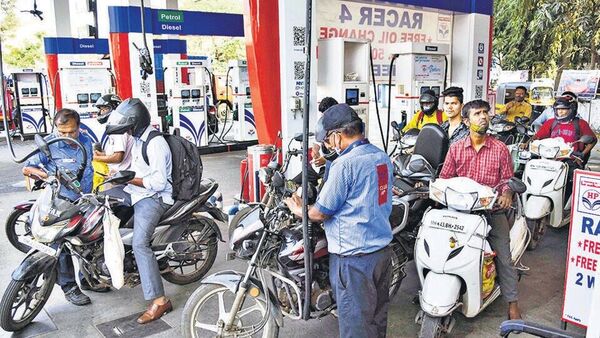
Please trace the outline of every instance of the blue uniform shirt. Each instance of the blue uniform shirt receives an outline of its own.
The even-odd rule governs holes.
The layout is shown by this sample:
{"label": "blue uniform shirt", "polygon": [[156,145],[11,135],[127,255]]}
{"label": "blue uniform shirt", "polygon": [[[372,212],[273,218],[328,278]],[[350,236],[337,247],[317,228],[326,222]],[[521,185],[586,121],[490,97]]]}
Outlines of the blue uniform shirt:
{"label": "blue uniform shirt", "polygon": [[[49,147],[52,155],[53,161],[49,161],[47,157],[41,153],[37,153],[26,162],[25,166],[41,168],[42,166],[51,176],[56,169],[56,165],[64,168],[76,174],[81,163],[83,163],[83,152],[76,146],[72,146],[64,142],[58,142],[50,145]],[[84,146],[87,152],[87,162],[80,184],[83,193],[88,193],[92,191],[93,173],[92,161],[93,155],[92,142],[89,137],[80,132],[78,139],[80,143]],[[74,201],[80,196],[62,185],[59,194],[61,196]],[[52,134],[44,138],[48,141],[57,137]]]}
{"label": "blue uniform shirt", "polygon": [[331,165],[328,178],[318,196],[315,206],[320,212],[329,216],[324,222],[329,252],[341,255],[353,255],[370,253],[386,247],[392,241],[392,234],[389,219],[392,207],[392,196],[391,187],[393,171],[392,163],[386,153],[369,143],[367,139],[353,142]]}

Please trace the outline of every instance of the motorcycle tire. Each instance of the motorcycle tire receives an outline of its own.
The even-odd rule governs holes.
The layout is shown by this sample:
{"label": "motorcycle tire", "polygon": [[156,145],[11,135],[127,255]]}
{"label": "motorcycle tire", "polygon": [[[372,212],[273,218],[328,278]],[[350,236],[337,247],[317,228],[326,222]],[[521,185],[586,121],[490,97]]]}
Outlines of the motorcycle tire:
{"label": "motorcycle tire", "polygon": [[421,326],[418,337],[421,338],[434,338],[443,337],[442,317],[432,317],[427,314],[423,315]]}
{"label": "motorcycle tire", "polygon": [[218,244],[217,235],[209,224],[204,223],[195,218],[194,217],[186,228],[186,232],[182,233],[176,241],[185,240],[191,231],[193,232],[198,231],[203,235],[200,242],[207,247],[205,254],[200,266],[195,268],[193,272],[187,274],[183,272],[183,266],[181,266],[181,274],[177,272],[180,267],[174,267],[170,263],[183,264],[184,262],[173,260],[166,261],[173,267],[171,271],[163,273],[162,277],[166,280],[174,284],[181,285],[187,285],[198,281],[203,278],[206,273],[210,270],[217,256]]}
{"label": "motorcycle tire", "polygon": [[391,301],[398,291],[404,278],[405,278],[406,274],[404,270],[405,266],[408,261],[408,258],[405,253],[401,245],[394,241],[390,245],[392,250],[391,257],[391,267],[392,269],[390,279],[389,297]]}
{"label": "motorcycle tire", "polygon": [[[198,323],[197,320],[201,318],[207,320],[207,316],[217,315],[217,319],[223,315],[219,311],[228,311],[227,306],[231,306],[232,302],[227,302],[223,301],[225,308],[217,309],[209,309],[212,311],[207,311],[200,313],[204,305],[210,301],[211,296],[227,292],[231,294],[230,297],[236,297],[226,286],[214,284],[201,284],[192,294],[188,299],[184,307],[182,314],[182,325],[181,329],[184,337],[191,338],[208,337],[208,331],[213,331],[210,336],[215,336],[217,328],[217,321],[212,325]],[[279,331],[279,327],[271,314],[265,325],[262,329],[262,335],[256,335],[257,337],[268,338],[274,338],[278,337]],[[245,303],[251,300],[255,300],[258,305],[258,301],[265,303],[265,293],[261,290],[260,294],[257,298],[248,296],[247,295]],[[205,335],[201,335],[195,330],[199,328],[204,329]],[[237,320],[241,323],[241,318]],[[224,294],[222,297],[225,298]]]}
{"label": "motorcycle tire", "polygon": [[25,230],[23,235],[27,236],[31,236],[31,229],[28,223],[28,218],[29,210],[18,209],[14,209],[9,215],[6,222],[5,227],[6,234],[9,241],[15,248],[24,253],[28,253],[31,248],[27,245],[18,241],[19,236],[17,233],[17,227],[20,227],[19,222],[22,222]]}
{"label": "motorcycle tire", "polygon": [[[31,323],[43,308],[50,296],[54,286],[57,276],[57,269],[52,269],[51,271],[41,272],[26,280],[19,281],[11,280],[0,302],[0,327],[6,331],[12,332],[21,330]],[[23,314],[24,315],[20,320],[15,320],[12,315],[14,302],[25,302],[26,310],[29,310],[29,303],[34,297],[38,299],[38,303],[34,307],[27,315]],[[37,285],[37,282],[41,276],[45,277],[42,285],[38,287],[32,288],[31,285]],[[26,292],[23,292],[24,289],[30,289]],[[41,291],[41,296],[36,294]]]}
{"label": "motorcycle tire", "polygon": [[527,251],[531,251],[535,250],[538,246],[542,238],[544,230],[544,224],[543,220],[533,220],[527,219],[526,221],[529,229],[531,238],[529,242],[527,247]]}

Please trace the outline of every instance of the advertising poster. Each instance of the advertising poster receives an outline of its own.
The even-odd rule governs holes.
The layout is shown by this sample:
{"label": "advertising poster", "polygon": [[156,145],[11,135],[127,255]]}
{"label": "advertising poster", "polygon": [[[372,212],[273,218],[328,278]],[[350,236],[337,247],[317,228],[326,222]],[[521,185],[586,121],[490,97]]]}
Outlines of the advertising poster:
{"label": "advertising poster", "polygon": [[596,97],[598,82],[600,79],[600,70],[566,70],[562,72],[560,81],[558,87],[557,92],[561,93],[565,91],[571,91],[578,95],[579,99],[592,99]]}

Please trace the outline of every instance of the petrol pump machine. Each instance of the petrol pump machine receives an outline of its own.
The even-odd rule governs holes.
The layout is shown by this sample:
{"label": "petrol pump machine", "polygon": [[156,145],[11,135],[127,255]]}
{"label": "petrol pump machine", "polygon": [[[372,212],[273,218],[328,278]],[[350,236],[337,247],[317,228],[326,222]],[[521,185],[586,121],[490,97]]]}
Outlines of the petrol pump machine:
{"label": "petrol pump machine", "polygon": [[393,53],[399,55],[395,62],[396,66],[396,97],[399,111],[405,111],[409,121],[416,111],[420,110],[418,99],[423,92],[430,89],[434,91],[438,97],[445,88],[446,79],[448,72],[448,66],[447,57],[450,53],[450,49],[448,44],[441,44],[417,42],[406,42],[396,44],[393,49]]}
{"label": "petrol pump machine", "polygon": [[62,103],[63,108],[69,108],[75,110],[79,113],[81,120],[81,129],[91,138],[94,143],[101,143],[104,145],[106,138],[105,133],[105,126],[99,123],[96,119],[98,110],[95,106],[96,101],[105,94],[114,93],[114,88],[112,82],[112,74],[110,70],[110,60],[60,60],[59,68]]}
{"label": "petrol pump machine", "polygon": [[317,91],[318,101],[329,96],[334,98],[340,103],[345,103],[351,106],[365,123],[365,134],[368,138],[369,130],[369,84],[370,58],[369,60],[370,46],[369,41],[365,40],[338,38],[331,38],[318,40],[318,86]]}
{"label": "petrol pump machine", "polygon": [[216,125],[207,123],[207,113],[212,97],[210,83],[210,78],[207,69],[210,65],[209,60],[191,60],[171,59],[169,60],[163,60],[165,91],[168,101],[167,103],[169,111],[173,118],[173,125],[172,129],[178,129],[181,136],[198,146],[204,146],[208,145],[209,140],[208,136],[214,132],[206,128],[216,128]]}
{"label": "petrol pump machine", "polygon": [[48,114],[47,83],[42,73],[29,69],[25,69],[20,72],[12,73],[15,105],[15,109],[13,116],[18,122],[21,134],[25,136],[37,134],[48,134],[48,128],[46,118]]}
{"label": "petrol pump machine", "polygon": [[[257,140],[256,127],[251,100],[250,87],[248,75],[247,60],[231,60],[229,63],[228,76],[227,80],[228,84],[227,90],[231,90],[232,104],[232,113],[228,117],[228,122],[224,121],[223,127],[226,133],[223,137],[227,140],[238,141],[250,141]],[[230,128],[229,132],[226,131]]]}

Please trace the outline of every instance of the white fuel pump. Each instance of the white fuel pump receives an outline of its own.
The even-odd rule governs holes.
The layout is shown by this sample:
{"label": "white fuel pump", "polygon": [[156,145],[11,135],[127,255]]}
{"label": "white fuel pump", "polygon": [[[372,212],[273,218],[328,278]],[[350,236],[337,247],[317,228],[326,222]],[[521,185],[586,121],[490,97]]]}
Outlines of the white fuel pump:
{"label": "white fuel pump", "polygon": [[448,72],[448,64],[447,57],[450,53],[450,49],[448,44],[417,42],[404,42],[395,44],[393,49],[393,54],[397,54],[399,58],[395,61],[396,69],[396,90],[394,110],[398,109],[402,112],[406,112],[407,120],[410,120],[416,111],[420,109],[418,101],[419,96],[425,91],[429,89],[433,90],[438,96],[445,88],[446,79]]}
{"label": "white fuel pump", "polygon": [[48,105],[47,92],[48,88],[46,80],[42,72],[31,69],[24,69],[21,71],[10,74],[13,81],[14,102],[15,109],[14,118],[17,119],[21,135],[25,136],[37,134],[44,134],[48,133],[47,117],[48,115]]}
{"label": "white fuel pump", "polygon": [[98,98],[105,94],[114,93],[110,63],[110,60],[61,60],[59,64],[60,83],[63,108],[68,108],[76,110],[80,114],[81,122],[81,129],[86,132],[93,142],[104,144],[106,137],[104,133],[105,127],[96,120],[97,114],[97,109],[94,105]]}
{"label": "white fuel pump", "polygon": [[221,119],[220,131],[223,130],[224,140],[239,141],[252,141],[257,139],[256,126],[252,106],[247,64],[247,60],[230,60],[229,65],[226,90],[229,91],[232,98],[232,113],[228,115],[226,119]]}
{"label": "white fuel pump", "polygon": [[187,139],[198,146],[206,146],[209,142],[209,135],[213,133],[212,129],[216,129],[217,124],[209,124],[207,115],[210,105],[212,96],[210,82],[210,78],[207,70],[210,66],[210,61],[206,60],[190,60],[172,59],[163,61],[165,85],[165,92],[167,96],[168,103],[168,108],[173,117],[173,126],[171,132],[178,128],[181,136]]}
{"label": "white fuel pump", "polygon": [[319,102],[322,98],[329,96],[334,98],[341,103],[346,103],[352,107],[366,124],[365,129],[367,138],[370,134],[369,125],[369,95],[370,63],[369,58],[370,48],[369,41],[365,40],[338,38],[330,38],[318,40],[318,83],[317,94]]}

